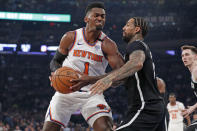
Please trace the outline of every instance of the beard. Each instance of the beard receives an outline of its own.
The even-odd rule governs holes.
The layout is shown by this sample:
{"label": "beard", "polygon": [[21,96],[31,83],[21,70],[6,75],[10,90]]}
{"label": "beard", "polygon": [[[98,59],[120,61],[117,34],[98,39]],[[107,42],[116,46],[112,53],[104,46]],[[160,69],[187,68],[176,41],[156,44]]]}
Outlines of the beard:
{"label": "beard", "polygon": [[130,43],[129,42],[131,38],[126,36],[124,36],[122,37],[123,41],[125,41],[126,43]]}
{"label": "beard", "polygon": [[128,35],[126,35],[122,37],[123,41],[127,42],[125,43],[129,43],[129,41],[136,35],[130,34]]}
{"label": "beard", "polygon": [[96,26],[96,30],[99,31],[103,30],[103,27],[101,26]]}

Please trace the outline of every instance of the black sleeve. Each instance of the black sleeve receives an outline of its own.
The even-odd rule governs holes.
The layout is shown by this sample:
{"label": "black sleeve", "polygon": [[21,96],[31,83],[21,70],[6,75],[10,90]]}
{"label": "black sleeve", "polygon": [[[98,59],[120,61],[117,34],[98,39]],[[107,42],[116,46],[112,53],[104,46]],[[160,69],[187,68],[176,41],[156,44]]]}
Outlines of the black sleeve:
{"label": "black sleeve", "polygon": [[135,51],[137,50],[141,50],[145,52],[146,52],[146,49],[145,44],[144,44],[140,41],[134,41],[134,42],[128,45],[127,49],[127,53],[130,54]]}
{"label": "black sleeve", "polygon": [[50,63],[50,68],[51,72],[55,72],[55,70],[56,70],[61,67],[62,67],[62,64],[65,59],[67,56],[68,55],[65,55],[61,54],[57,49],[56,52],[53,58]]}

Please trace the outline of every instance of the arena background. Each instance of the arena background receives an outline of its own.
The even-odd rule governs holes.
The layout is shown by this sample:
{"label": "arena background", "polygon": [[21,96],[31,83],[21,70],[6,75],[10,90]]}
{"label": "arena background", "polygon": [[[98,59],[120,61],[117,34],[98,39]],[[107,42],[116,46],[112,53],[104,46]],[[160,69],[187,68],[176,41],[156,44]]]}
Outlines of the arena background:
{"label": "arena background", "polygon": [[[37,131],[41,130],[48,105],[51,98],[54,93],[54,89],[50,85],[48,77],[50,74],[49,63],[54,53],[55,46],[58,46],[61,38],[64,33],[71,30],[86,26],[83,21],[85,8],[91,0],[0,0],[0,130],[6,129],[13,130],[17,129],[31,131]],[[107,15],[107,19],[104,31],[109,37],[117,43],[121,53],[124,54],[125,44],[122,40],[122,27],[130,17],[137,16],[145,18],[149,23],[150,27],[150,31],[148,35],[145,39],[152,51],[154,60],[156,67],[156,74],[160,77],[164,79],[167,85],[167,91],[176,93],[179,101],[183,102],[186,106],[194,104],[195,100],[194,95],[190,87],[190,74],[181,61],[180,53],[180,46],[184,44],[188,44],[197,46],[197,0],[104,0],[100,0],[105,3]],[[107,90],[105,94],[107,100],[112,109],[114,121],[119,122],[127,106],[125,90],[123,86],[120,87]],[[18,20],[13,13],[36,13],[59,14],[70,14],[71,22],[38,21],[26,20]],[[78,111],[72,117],[69,127],[77,131],[88,130],[88,126]],[[3,14],[7,12],[12,12],[7,17]]]}

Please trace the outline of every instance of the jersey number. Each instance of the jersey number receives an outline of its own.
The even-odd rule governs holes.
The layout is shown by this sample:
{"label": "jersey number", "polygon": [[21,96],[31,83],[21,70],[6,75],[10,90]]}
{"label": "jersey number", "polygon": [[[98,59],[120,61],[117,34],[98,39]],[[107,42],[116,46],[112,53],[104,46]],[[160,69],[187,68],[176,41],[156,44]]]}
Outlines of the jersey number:
{"label": "jersey number", "polygon": [[83,65],[85,66],[84,70],[84,74],[87,74],[88,76],[89,68],[89,62],[87,62]]}

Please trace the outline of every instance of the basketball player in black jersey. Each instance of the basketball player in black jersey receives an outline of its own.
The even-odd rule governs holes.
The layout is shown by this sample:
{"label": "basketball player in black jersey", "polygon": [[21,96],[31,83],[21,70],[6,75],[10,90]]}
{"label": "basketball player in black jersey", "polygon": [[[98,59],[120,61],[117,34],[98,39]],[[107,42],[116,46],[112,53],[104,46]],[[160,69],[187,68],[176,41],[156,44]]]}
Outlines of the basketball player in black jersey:
{"label": "basketball player in black jersey", "polygon": [[[185,45],[181,47],[182,53],[182,60],[184,64],[189,70],[191,74],[191,86],[193,90],[196,97],[197,97],[197,48],[195,46]],[[196,110],[197,108],[197,103],[192,106],[191,106],[183,112],[183,116],[186,117]],[[193,131],[197,130],[197,122],[193,123],[185,130],[188,131]]]}
{"label": "basketball player in black jersey", "polygon": [[91,90],[92,95],[101,93],[111,86],[114,82],[119,81],[126,79],[125,85],[128,95],[128,111],[126,116],[123,120],[121,124],[115,130],[122,131],[165,131],[165,125],[164,118],[165,120],[165,115],[164,111],[165,107],[163,100],[161,97],[157,86],[155,74],[155,69],[150,50],[146,43],[143,42],[143,40],[146,35],[148,31],[148,26],[146,21],[141,18],[137,17],[132,17],[126,24],[123,28],[123,40],[128,43],[126,50],[125,60],[126,62],[121,68],[114,71],[105,77],[96,82],[92,87]]}

